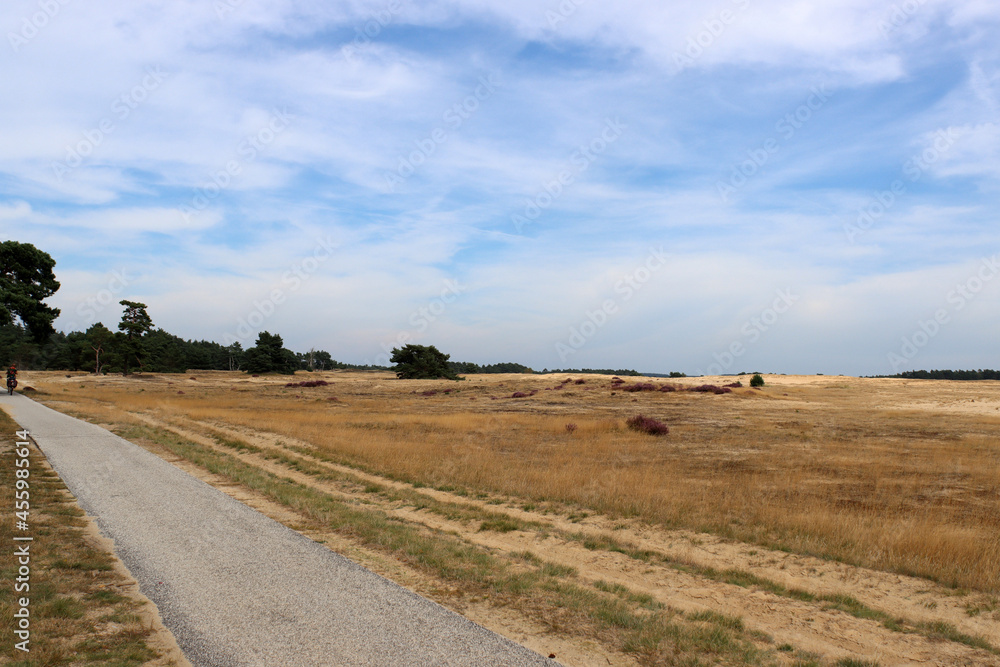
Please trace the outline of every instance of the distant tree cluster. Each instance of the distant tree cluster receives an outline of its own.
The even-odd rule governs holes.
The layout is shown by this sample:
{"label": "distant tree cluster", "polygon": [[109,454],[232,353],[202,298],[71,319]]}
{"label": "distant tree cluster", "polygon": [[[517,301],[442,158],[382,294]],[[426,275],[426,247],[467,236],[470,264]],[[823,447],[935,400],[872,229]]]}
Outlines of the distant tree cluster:
{"label": "distant tree cluster", "polygon": [[123,332],[114,332],[98,322],[85,332],[53,333],[43,345],[33,341],[23,327],[16,325],[0,326],[0,362],[15,363],[22,369],[84,371],[95,373],[123,373],[128,354],[129,372],[183,373],[187,370],[236,370],[244,353],[237,342],[234,350],[210,341],[186,341],[161,329],[155,329],[128,342]]}
{"label": "distant tree cluster", "polygon": [[[244,350],[239,342],[224,346],[214,342],[185,340],[155,326],[143,303],[127,300],[120,301],[124,311],[116,331],[109,330],[103,323],[95,323],[84,332],[57,333],[52,324],[60,311],[43,303],[61,287],[54,275],[55,259],[28,243],[5,241],[0,244],[0,363],[13,363],[23,370],[63,370],[129,374],[135,372],[180,373],[192,370],[240,370],[254,374],[341,369],[390,370],[384,366],[354,365],[335,361],[328,351],[313,349],[306,353],[298,353],[285,348],[281,336],[265,331],[260,333],[254,346]],[[481,365],[470,362],[455,362],[432,346],[406,345],[401,349],[393,349],[393,369],[400,378],[436,378],[459,379],[459,374],[534,373],[532,369],[522,364],[510,362]],[[571,369],[551,372],[639,375],[636,371],[624,370]]]}
{"label": "distant tree cluster", "polygon": [[535,372],[532,369],[522,364],[511,362],[505,362],[485,365],[481,365],[470,362],[456,362],[448,361],[450,367],[455,373],[462,374],[488,374],[511,373],[518,373],[531,374]]}
{"label": "distant tree cluster", "polygon": [[307,353],[296,353],[285,349],[280,336],[262,332],[254,347],[244,350],[239,341],[227,346],[207,340],[185,340],[160,328],[153,328],[139,334],[142,317],[135,312],[137,319],[128,323],[133,337],[128,339],[128,328],[114,332],[101,323],[93,324],[86,332],[52,333],[44,342],[38,343],[21,323],[0,326],[0,363],[14,363],[24,370],[64,370],[108,374],[129,372],[181,373],[191,370],[240,370],[253,373],[289,373],[299,370],[389,370],[384,366],[360,365],[337,362],[327,351],[313,350]]}
{"label": "distant tree cluster", "polygon": [[964,381],[985,380],[1000,380],[1000,371],[988,369],[980,369],[978,370],[915,370],[894,375],[888,376],[875,376],[882,377],[917,379],[954,380]]}

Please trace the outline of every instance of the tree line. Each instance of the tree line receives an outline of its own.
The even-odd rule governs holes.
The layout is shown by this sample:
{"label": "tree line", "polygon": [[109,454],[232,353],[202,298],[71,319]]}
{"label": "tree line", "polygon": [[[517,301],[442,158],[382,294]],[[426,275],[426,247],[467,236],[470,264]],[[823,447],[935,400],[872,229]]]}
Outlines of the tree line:
{"label": "tree line", "polygon": [[263,331],[253,347],[245,349],[238,341],[228,346],[205,340],[186,340],[157,327],[129,339],[126,331],[113,332],[100,322],[83,332],[53,332],[44,343],[34,340],[29,330],[21,324],[0,325],[0,363],[15,364],[22,370],[51,370],[84,371],[100,374],[119,374],[136,372],[165,373],[181,373],[191,370],[219,370],[242,371],[257,374],[276,372],[291,373],[297,370],[325,370],[342,369],[365,370],[387,370],[388,367],[350,364],[337,361],[325,350],[294,352],[285,348],[280,336]]}
{"label": "tree line", "polygon": [[[119,373],[128,375],[134,372],[181,373],[191,370],[214,370],[243,371],[253,374],[278,373],[289,374],[299,370],[391,370],[383,366],[349,364],[336,361],[326,350],[311,350],[307,353],[295,352],[285,347],[281,336],[266,331],[260,332],[254,346],[244,350],[239,342],[226,345],[204,340],[186,340],[155,326],[144,303],[122,299],[123,314],[115,332],[98,321],[85,331],[59,332],[52,325],[60,311],[43,303],[61,287],[54,274],[55,259],[31,244],[5,240],[0,245],[0,362],[28,370],[88,371],[96,374]],[[509,362],[481,365],[470,362],[455,362],[432,346],[407,345],[392,352],[393,369],[399,377],[440,377],[458,379],[458,375],[489,373],[536,373],[524,364]],[[639,375],[635,370],[613,370],[574,369],[561,372]]]}
{"label": "tree line", "polygon": [[955,380],[964,381],[987,380],[1000,380],[1000,371],[989,369],[981,369],[977,370],[915,370],[888,376],[875,376],[879,377],[915,379]]}
{"label": "tree line", "polygon": [[[135,372],[172,373],[200,370],[242,371],[252,374],[290,374],[297,371],[355,370],[394,370],[388,366],[354,364],[336,361],[327,350],[293,351],[285,347],[282,336],[265,331],[259,334],[254,346],[246,349],[237,341],[227,346],[209,340],[187,340],[154,326],[143,303],[123,301],[124,311],[118,331],[112,331],[102,323],[96,323],[83,332],[53,332],[42,343],[35,339],[29,329],[21,323],[0,324],[0,363],[15,364],[22,370],[50,370],[83,371],[100,374],[127,374]],[[504,373],[535,373],[530,367],[512,362],[481,365],[471,362],[444,361],[446,371],[435,365],[426,371],[440,373],[436,378],[457,375]]]}

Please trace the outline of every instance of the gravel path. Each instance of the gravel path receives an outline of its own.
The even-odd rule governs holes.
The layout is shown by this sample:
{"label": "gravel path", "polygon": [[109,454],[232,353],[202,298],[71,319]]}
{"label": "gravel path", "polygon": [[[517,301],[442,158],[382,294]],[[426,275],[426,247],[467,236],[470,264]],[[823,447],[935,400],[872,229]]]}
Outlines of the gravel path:
{"label": "gravel path", "polygon": [[155,605],[188,659],[197,667],[353,665],[547,665],[556,664],[375,574],[257,512],[137,446],[101,428],[51,410],[23,396],[3,394],[0,403],[29,432],[83,508],[114,542],[117,554]]}

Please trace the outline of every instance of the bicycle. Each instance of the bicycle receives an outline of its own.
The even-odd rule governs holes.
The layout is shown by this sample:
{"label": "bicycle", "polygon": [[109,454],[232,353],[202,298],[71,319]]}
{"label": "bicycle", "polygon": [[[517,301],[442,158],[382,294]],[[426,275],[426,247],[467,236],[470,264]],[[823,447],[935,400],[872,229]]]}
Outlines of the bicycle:
{"label": "bicycle", "polygon": [[13,395],[14,390],[17,386],[17,382],[16,378],[7,378],[7,388],[9,395]]}

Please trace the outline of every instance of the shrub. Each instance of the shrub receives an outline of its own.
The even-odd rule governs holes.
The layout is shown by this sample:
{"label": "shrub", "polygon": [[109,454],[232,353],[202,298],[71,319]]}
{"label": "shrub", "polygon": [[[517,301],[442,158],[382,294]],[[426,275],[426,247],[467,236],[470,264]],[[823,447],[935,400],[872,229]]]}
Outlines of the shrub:
{"label": "shrub", "polygon": [[658,436],[670,433],[667,425],[655,419],[646,417],[640,414],[630,418],[626,421],[626,425],[631,429],[636,431]]}
{"label": "shrub", "polygon": [[645,383],[637,383],[621,387],[622,390],[628,392],[657,391],[658,391],[657,385],[647,382]]}
{"label": "shrub", "polygon": [[760,373],[755,373],[752,377],[750,381],[750,387],[761,387],[765,385],[764,379]]}
{"label": "shrub", "polygon": [[305,381],[297,383],[288,383],[284,386],[291,388],[300,387],[306,387],[308,388],[324,386],[328,386],[329,382],[322,380],[315,380],[313,381]]}
{"label": "shrub", "polygon": [[690,388],[690,391],[719,394],[731,393],[732,389],[725,387],[720,387],[716,385],[706,384]]}
{"label": "shrub", "polygon": [[661,392],[674,392],[678,390],[678,388],[674,385],[664,385],[659,388],[660,393]]}
{"label": "shrub", "polygon": [[740,381],[736,381],[734,382],[723,386],[730,388],[739,388],[743,386],[741,382]]}
{"label": "shrub", "polygon": [[421,391],[421,396],[428,397],[436,395],[439,392],[436,390],[427,390],[422,392]]}
{"label": "shrub", "polygon": [[574,433],[578,428],[578,426],[574,423],[566,423],[565,428],[566,432],[570,434]]}
{"label": "shrub", "polygon": [[586,383],[586,380],[581,378],[574,381],[574,384],[578,385],[582,385]]}
{"label": "shrub", "polygon": [[528,396],[528,394],[527,393],[518,391],[519,392],[514,392],[511,396],[511,398],[524,398]]}

